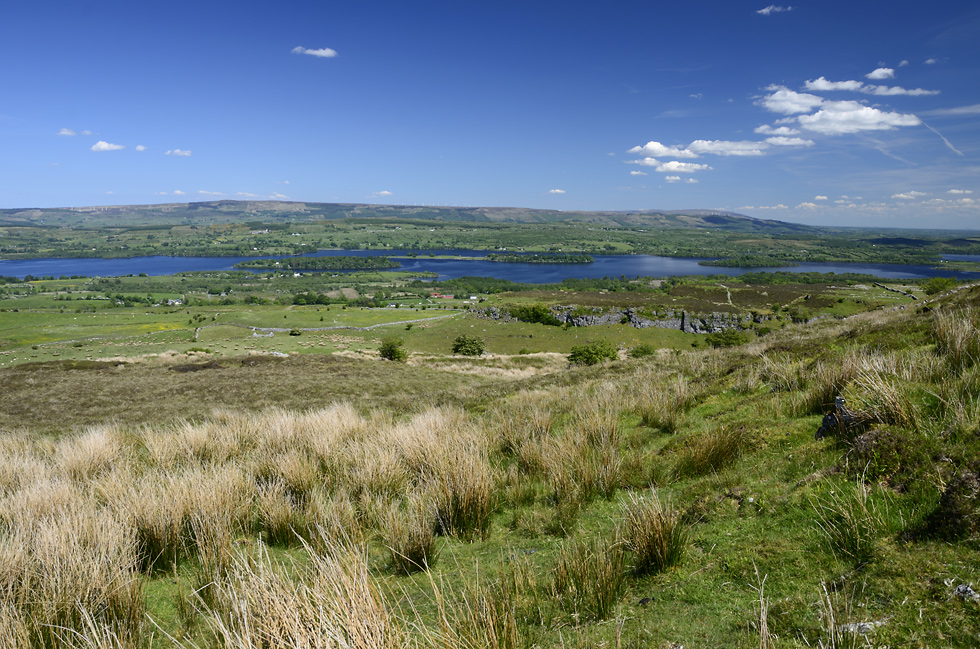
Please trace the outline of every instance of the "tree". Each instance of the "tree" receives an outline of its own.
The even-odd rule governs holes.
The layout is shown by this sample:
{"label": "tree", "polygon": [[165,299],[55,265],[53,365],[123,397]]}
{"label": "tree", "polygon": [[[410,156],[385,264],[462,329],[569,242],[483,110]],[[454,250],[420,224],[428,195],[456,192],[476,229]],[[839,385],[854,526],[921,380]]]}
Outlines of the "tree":
{"label": "tree", "polygon": [[403,347],[404,343],[401,339],[389,336],[383,339],[379,348],[379,355],[386,360],[402,362],[406,360],[408,355]]}
{"label": "tree", "polygon": [[603,340],[599,340],[583,346],[574,346],[569,357],[569,361],[574,364],[585,365],[593,365],[605,360],[614,360],[618,357],[616,348],[611,342]]}
{"label": "tree", "polygon": [[484,340],[475,336],[469,336],[464,334],[459,336],[454,340],[451,353],[455,354],[471,356],[480,356],[486,351],[486,344]]}

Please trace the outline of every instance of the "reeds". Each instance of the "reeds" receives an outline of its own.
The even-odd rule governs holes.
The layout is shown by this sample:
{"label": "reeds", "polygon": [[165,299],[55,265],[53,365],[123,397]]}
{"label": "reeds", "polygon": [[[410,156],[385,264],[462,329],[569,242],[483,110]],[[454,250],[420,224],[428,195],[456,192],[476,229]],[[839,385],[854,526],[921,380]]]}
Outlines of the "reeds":
{"label": "reeds", "polygon": [[562,608],[578,622],[607,619],[613,611],[625,583],[625,559],[621,546],[617,543],[604,543],[595,539],[587,540],[570,541],[563,546],[555,567],[552,589]]}
{"label": "reeds", "polygon": [[871,561],[876,553],[878,539],[889,527],[889,516],[887,499],[879,503],[871,497],[871,489],[860,479],[856,481],[853,489],[847,489],[840,493],[836,490],[817,500],[813,505],[818,517],[816,527],[827,541],[832,552],[839,558],[859,566]]}
{"label": "reeds", "polygon": [[695,436],[679,451],[674,470],[679,477],[691,477],[716,472],[731,465],[741,454],[747,442],[747,435],[743,427],[735,426],[723,426]]}

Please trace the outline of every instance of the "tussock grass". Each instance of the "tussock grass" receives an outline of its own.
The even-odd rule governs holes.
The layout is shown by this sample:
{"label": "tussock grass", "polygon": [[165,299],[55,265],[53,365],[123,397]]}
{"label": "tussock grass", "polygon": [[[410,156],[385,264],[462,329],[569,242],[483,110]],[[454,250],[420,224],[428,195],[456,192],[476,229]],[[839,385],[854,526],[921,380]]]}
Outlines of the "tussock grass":
{"label": "tussock grass", "polygon": [[382,522],[381,537],[390,554],[392,567],[398,572],[407,574],[415,571],[426,570],[435,563],[438,556],[436,544],[436,514],[430,498],[424,493],[415,492],[409,496],[403,507],[395,503],[391,504]]}
{"label": "tussock grass", "polygon": [[577,622],[592,620],[603,620],[609,617],[617,604],[625,582],[625,560],[623,551],[618,543],[604,543],[595,539],[577,539],[564,544],[559,555],[554,572],[552,590],[562,609]]}
{"label": "tussock grass", "polygon": [[942,309],[937,310],[933,322],[933,335],[936,342],[936,351],[945,361],[949,368],[955,371],[961,371],[980,362],[980,310],[968,307],[962,310]]}
{"label": "tussock grass", "polygon": [[687,525],[683,522],[681,513],[670,504],[662,502],[655,488],[651,489],[646,497],[640,497],[630,493],[630,502],[623,508],[623,519],[621,532],[623,545],[636,556],[634,571],[639,574],[657,573],[665,571],[677,564],[682,560],[691,541],[691,533]]}
{"label": "tussock grass", "polygon": [[733,464],[742,453],[748,440],[744,427],[730,426],[723,426],[706,433],[697,434],[680,450],[674,468],[675,473],[681,477],[699,476],[719,471]]}
{"label": "tussock grass", "polygon": [[826,540],[832,552],[840,559],[861,567],[876,556],[878,539],[888,530],[890,524],[888,501],[872,497],[872,488],[866,485],[863,480],[857,480],[852,489],[832,490],[827,495],[817,499],[813,505],[818,516],[817,529]]}
{"label": "tussock grass", "polygon": [[683,425],[685,411],[695,397],[689,382],[681,373],[666,382],[651,381],[643,383],[639,393],[637,410],[640,416],[642,425],[651,428],[659,429],[672,434],[678,432]]}

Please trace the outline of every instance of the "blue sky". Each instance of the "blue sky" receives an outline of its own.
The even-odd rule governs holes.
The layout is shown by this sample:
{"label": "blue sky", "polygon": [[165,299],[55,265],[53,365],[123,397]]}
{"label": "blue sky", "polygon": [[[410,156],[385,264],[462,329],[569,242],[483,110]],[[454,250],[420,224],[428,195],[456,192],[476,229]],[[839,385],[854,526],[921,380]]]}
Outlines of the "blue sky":
{"label": "blue sky", "polygon": [[772,4],[739,0],[666,2],[237,2],[38,2],[7,2],[0,15],[0,207],[9,208],[273,198],[302,201],[529,207],[570,210],[723,209],[758,217],[814,224],[907,227],[980,228],[980,6],[975,1],[827,0]]}

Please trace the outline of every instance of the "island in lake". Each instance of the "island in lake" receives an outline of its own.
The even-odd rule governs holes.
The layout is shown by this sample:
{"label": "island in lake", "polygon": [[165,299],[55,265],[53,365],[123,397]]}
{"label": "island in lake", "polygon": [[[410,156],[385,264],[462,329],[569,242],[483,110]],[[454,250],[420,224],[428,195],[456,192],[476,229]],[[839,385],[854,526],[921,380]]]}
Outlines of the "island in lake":
{"label": "island in lake", "polygon": [[591,255],[583,254],[541,254],[491,253],[486,256],[487,261],[506,263],[556,264],[586,264],[593,263],[594,259]]}

